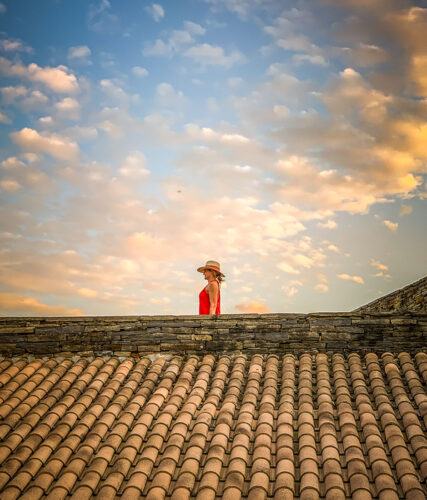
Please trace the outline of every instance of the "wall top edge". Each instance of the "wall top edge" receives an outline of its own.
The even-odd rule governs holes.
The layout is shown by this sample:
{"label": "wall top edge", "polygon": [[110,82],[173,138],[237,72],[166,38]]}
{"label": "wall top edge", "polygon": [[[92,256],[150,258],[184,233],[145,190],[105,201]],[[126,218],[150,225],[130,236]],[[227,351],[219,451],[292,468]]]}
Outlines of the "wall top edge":
{"label": "wall top edge", "polygon": [[427,313],[406,311],[404,312],[374,312],[366,311],[332,312],[290,313],[274,313],[252,314],[222,314],[218,316],[182,315],[151,315],[109,316],[105,315],[83,316],[0,316],[0,322],[15,321],[44,321],[49,322],[53,321],[88,322],[95,320],[116,321],[155,320],[163,320],[167,321],[179,319],[188,320],[215,321],[227,319],[251,319],[255,320],[303,317],[311,318],[314,317],[365,317],[395,317],[410,316],[420,317],[427,316]]}

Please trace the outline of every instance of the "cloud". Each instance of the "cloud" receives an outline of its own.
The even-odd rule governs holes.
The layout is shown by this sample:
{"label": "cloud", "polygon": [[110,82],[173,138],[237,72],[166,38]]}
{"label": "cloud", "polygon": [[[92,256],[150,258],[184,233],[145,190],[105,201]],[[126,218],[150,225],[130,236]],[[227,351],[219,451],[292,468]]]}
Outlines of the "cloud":
{"label": "cloud", "polygon": [[324,284],[325,283],[320,283],[315,286],[315,290],[322,293],[327,293],[329,289],[328,285]]}
{"label": "cloud", "polygon": [[96,32],[112,32],[117,27],[118,21],[118,17],[114,14],[111,13],[111,4],[109,0],[100,0],[99,2],[90,4],[88,9],[87,20],[89,29]]}
{"label": "cloud", "polygon": [[130,101],[130,97],[120,85],[122,83],[112,79],[102,79],[100,82],[100,86],[102,90],[109,99],[111,101],[115,103],[119,103],[121,106],[126,107],[128,106]]}
{"label": "cloud", "polygon": [[336,253],[340,253],[340,251],[338,247],[336,245],[332,244],[328,244],[327,247],[328,250],[333,252]]}
{"label": "cloud", "polygon": [[4,113],[1,110],[0,112],[0,123],[7,124],[11,123],[11,121],[9,117]]}
{"label": "cloud", "polygon": [[47,153],[56,158],[63,160],[75,159],[78,154],[78,148],[77,144],[67,139],[55,134],[39,134],[36,130],[29,128],[24,128],[18,132],[14,132],[10,135],[13,141],[26,151],[38,153]]}
{"label": "cloud", "polygon": [[167,305],[171,303],[171,299],[167,297],[156,298],[154,297],[152,298],[150,298],[150,303],[154,304],[155,305]]}
{"label": "cloud", "polygon": [[291,280],[289,283],[281,287],[282,291],[284,291],[285,295],[289,297],[292,297],[299,293],[299,287],[303,287],[303,282],[302,282],[298,280]]}
{"label": "cloud", "polygon": [[159,22],[165,15],[164,9],[161,5],[153,3],[152,5],[145,7],[145,9],[156,22]]}
{"label": "cloud", "polygon": [[236,310],[237,310],[242,313],[269,313],[270,309],[266,306],[260,302],[258,301],[253,300],[248,303],[242,303],[235,306]]}
{"label": "cloud", "polygon": [[80,296],[87,298],[94,298],[98,297],[99,294],[98,291],[92,288],[84,287],[77,289],[77,294]]}
{"label": "cloud", "polygon": [[184,21],[184,28],[190,33],[194,35],[203,35],[206,33],[206,29],[204,28],[200,25],[196,23],[189,21]]}
{"label": "cloud", "polygon": [[0,3],[0,15],[2,15],[6,13],[7,11],[7,10],[6,6],[2,3]]}
{"label": "cloud", "polygon": [[286,262],[279,262],[277,265],[278,268],[284,272],[290,274],[300,274],[300,271],[288,263]]}
{"label": "cloud", "polygon": [[368,67],[375,66],[384,62],[389,59],[389,55],[383,48],[376,45],[360,43],[351,48],[347,47],[343,48],[343,55],[344,59],[347,59],[349,63],[358,67]]}
{"label": "cloud", "polygon": [[73,310],[62,305],[50,305],[42,303],[37,298],[14,293],[0,292],[0,311],[8,315],[25,315],[48,316],[82,316],[85,314],[79,309],[73,308]]}
{"label": "cloud", "polygon": [[180,55],[185,48],[194,42],[194,36],[200,34],[201,30],[196,29],[192,23],[189,27],[187,24],[187,29],[183,30],[174,30],[166,32],[165,39],[158,39],[153,43],[146,43],[141,53],[145,56],[166,56],[171,57],[175,55]]}
{"label": "cloud", "polygon": [[135,66],[133,67],[132,68],[132,72],[134,75],[142,78],[148,76],[149,73],[148,70],[140,66]]}
{"label": "cloud", "polygon": [[231,67],[233,64],[245,61],[245,57],[238,50],[234,50],[227,56],[223,48],[219,46],[215,46],[205,43],[191,47],[185,51],[183,55],[191,59],[203,68],[210,66],[221,66],[227,68]]}
{"label": "cloud", "polygon": [[68,60],[71,62],[87,66],[92,64],[90,59],[91,55],[91,49],[85,45],[75,46],[69,48],[68,53]]}
{"label": "cloud", "polygon": [[336,222],[330,219],[325,222],[319,222],[317,225],[322,228],[331,229],[336,229],[338,226]]}
{"label": "cloud", "polygon": [[240,77],[232,77],[227,80],[228,85],[232,88],[236,88],[237,87],[243,83],[243,79]]}
{"label": "cloud", "polygon": [[176,91],[170,83],[162,82],[156,86],[156,101],[159,106],[167,108],[173,107],[184,104],[186,100],[182,91]]}
{"label": "cloud", "polygon": [[46,106],[49,100],[47,96],[38,90],[30,90],[23,86],[8,86],[0,89],[2,95],[2,99],[5,104],[14,105],[26,112],[37,110]]}
{"label": "cloud", "polygon": [[75,93],[80,89],[76,78],[74,74],[70,73],[67,67],[62,65],[55,68],[49,67],[42,68],[35,63],[32,63],[26,66],[19,62],[13,63],[6,58],[0,57],[0,74],[11,77],[20,77],[34,82],[38,82],[42,83],[54,92],[63,93]]}
{"label": "cloud", "polygon": [[70,119],[77,120],[80,118],[80,105],[78,101],[73,98],[67,97],[60,101],[55,104],[55,108],[59,114],[65,117]]}
{"label": "cloud", "polygon": [[403,204],[400,208],[399,211],[399,215],[402,216],[411,214],[413,211],[413,210],[412,206]]}
{"label": "cloud", "polygon": [[32,48],[25,44],[20,40],[16,39],[11,40],[9,39],[2,39],[4,40],[0,40],[0,50],[4,51],[5,52],[23,52],[30,53],[34,50]]}
{"label": "cloud", "polygon": [[17,182],[18,181],[5,179],[0,182],[0,186],[2,190],[8,193],[14,193],[18,191],[21,187],[21,185]]}
{"label": "cloud", "polygon": [[387,220],[384,220],[383,223],[390,231],[395,232],[397,231],[399,223],[395,223],[391,221]]}
{"label": "cloud", "polygon": [[146,157],[140,152],[136,151],[128,155],[124,163],[120,166],[119,171],[122,176],[131,179],[137,180],[147,178],[151,172],[146,168]]}
{"label": "cloud", "polygon": [[388,266],[387,266],[379,261],[374,259],[371,259],[371,263],[370,261],[371,266],[380,271],[384,271],[388,270]]}
{"label": "cloud", "polygon": [[337,277],[343,280],[349,280],[359,284],[364,284],[364,281],[362,277],[355,275],[351,275],[344,273],[342,274],[337,274]]}

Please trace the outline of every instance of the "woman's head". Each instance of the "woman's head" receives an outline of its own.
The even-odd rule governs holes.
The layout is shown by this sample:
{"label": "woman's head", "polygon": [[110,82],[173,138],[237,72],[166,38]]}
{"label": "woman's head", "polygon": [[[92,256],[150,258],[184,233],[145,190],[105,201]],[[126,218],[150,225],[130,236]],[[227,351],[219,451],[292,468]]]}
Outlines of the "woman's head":
{"label": "woman's head", "polygon": [[196,271],[203,273],[205,277],[205,279],[210,280],[215,279],[219,281],[220,283],[225,277],[225,276],[220,270],[220,265],[218,262],[214,261],[211,260],[206,262],[205,266],[199,267]]}

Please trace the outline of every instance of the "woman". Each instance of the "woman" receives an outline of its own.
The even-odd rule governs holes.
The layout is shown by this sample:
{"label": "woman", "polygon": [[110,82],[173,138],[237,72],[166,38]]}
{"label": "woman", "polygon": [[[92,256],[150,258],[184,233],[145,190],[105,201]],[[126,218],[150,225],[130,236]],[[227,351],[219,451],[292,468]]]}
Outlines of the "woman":
{"label": "woman", "polygon": [[199,295],[199,315],[205,315],[220,314],[220,284],[223,280],[225,276],[220,270],[220,264],[215,261],[207,261],[205,266],[198,268],[197,271],[203,273],[205,278],[209,282]]}

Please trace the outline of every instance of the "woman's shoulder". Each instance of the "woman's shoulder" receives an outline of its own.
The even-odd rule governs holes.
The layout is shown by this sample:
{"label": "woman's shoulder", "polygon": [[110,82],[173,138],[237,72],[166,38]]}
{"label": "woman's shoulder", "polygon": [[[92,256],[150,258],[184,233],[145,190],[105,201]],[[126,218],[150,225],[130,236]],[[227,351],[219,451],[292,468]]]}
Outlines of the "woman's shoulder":
{"label": "woman's shoulder", "polygon": [[216,288],[217,289],[219,288],[219,284],[217,280],[214,280],[208,283],[208,287],[212,289]]}

